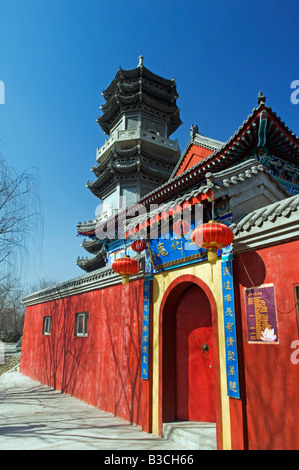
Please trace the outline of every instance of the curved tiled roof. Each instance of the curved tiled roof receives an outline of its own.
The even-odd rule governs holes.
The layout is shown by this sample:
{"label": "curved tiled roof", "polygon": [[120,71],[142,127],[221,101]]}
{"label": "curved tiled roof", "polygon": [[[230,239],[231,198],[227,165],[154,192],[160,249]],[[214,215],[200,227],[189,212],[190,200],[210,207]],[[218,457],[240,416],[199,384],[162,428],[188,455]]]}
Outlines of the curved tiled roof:
{"label": "curved tiled roof", "polygon": [[294,213],[298,212],[298,222],[299,220],[299,194],[295,195],[274,203],[267,206],[254,211],[245,216],[240,222],[231,225],[231,228],[236,236],[240,235],[244,232],[248,231],[254,227],[262,227],[265,222],[269,222],[276,223],[277,219],[281,217],[287,217]]}
{"label": "curved tiled roof", "polygon": [[[210,191],[220,190],[223,187],[233,186],[243,182],[251,178],[259,173],[265,173],[278,186],[280,186],[265,169],[255,158],[241,163],[223,171],[216,173],[209,172],[205,174],[205,180],[202,184],[198,185],[191,190],[187,192],[175,199],[173,199],[155,209],[148,214],[139,216],[134,218],[128,223],[127,228],[128,231],[134,229],[146,220],[152,218],[184,203],[196,198],[200,195],[205,195]],[[284,192],[283,187],[280,191]]]}
{"label": "curved tiled roof", "polygon": [[175,79],[167,79],[155,74],[148,69],[142,65],[141,67],[137,67],[131,70],[126,70],[119,67],[118,71],[115,77],[110,84],[102,93],[105,99],[109,99],[109,98],[114,92],[117,87],[118,82],[126,79],[129,80],[138,79],[142,76],[145,79],[151,82],[155,83],[159,86],[166,87],[175,87]]}
{"label": "curved tiled roof", "polygon": [[250,151],[256,144],[258,126],[255,122],[259,120],[260,113],[264,110],[269,113],[270,118],[273,117],[277,123],[285,133],[280,135],[280,141],[293,150],[293,156],[285,157],[287,160],[299,162],[299,137],[287,127],[284,123],[271,108],[262,103],[251,111],[252,112],[229,140],[216,150],[212,154],[196,164],[195,166],[172,178],[170,180],[146,195],[140,201],[141,204],[149,202],[161,203],[174,193],[178,193],[199,182],[204,180],[205,173],[209,171],[221,171],[229,167],[238,162],[242,158],[250,157]]}

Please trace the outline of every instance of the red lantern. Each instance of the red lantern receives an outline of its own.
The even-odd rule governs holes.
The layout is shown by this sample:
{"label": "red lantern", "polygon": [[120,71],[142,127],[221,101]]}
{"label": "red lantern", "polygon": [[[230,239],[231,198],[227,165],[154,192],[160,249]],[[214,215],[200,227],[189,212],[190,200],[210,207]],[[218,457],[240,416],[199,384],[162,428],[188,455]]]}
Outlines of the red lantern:
{"label": "red lantern", "polygon": [[208,260],[211,265],[215,264],[217,259],[217,249],[221,249],[231,244],[233,240],[234,236],[232,230],[227,226],[221,223],[210,221],[209,223],[200,225],[193,231],[192,235],[192,239],[195,244],[205,249],[207,249],[208,253]]}
{"label": "red lantern", "polygon": [[177,220],[173,225],[173,232],[176,234],[181,236],[186,234],[189,232],[190,228],[189,224],[187,221],[183,220]]}
{"label": "red lantern", "polygon": [[119,258],[113,262],[112,267],[113,271],[114,271],[119,274],[122,275],[122,284],[128,284],[129,282],[129,276],[131,276],[138,273],[140,269],[140,267],[139,262],[135,259],[125,255],[123,258]]}
{"label": "red lantern", "polygon": [[142,240],[138,239],[134,241],[131,246],[132,250],[138,253],[139,253],[145,250],[146,246],[146,244],[144,240]]}

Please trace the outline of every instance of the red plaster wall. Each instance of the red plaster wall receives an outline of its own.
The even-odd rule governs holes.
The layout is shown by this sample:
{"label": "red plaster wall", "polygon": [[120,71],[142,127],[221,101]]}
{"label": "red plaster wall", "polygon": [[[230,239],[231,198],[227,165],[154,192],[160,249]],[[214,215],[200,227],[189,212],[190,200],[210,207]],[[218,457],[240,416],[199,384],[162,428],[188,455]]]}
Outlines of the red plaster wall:
{"label": "red plaster wall", "polygon": [[[143,281],[135,281],[127,285],[111,287],[28,307],[26,311],[21,356],[20,372],[65,393],[70,394],[92,405],[116,415],[131,422],[142,426],[144,430],[150,432],[149,406],[149,383],[140,379],[142,319],[142,295]],[[89,311],[88,337],[75,337],[75,313]],[[51,336],[42,335],[43,316],[52,316]]]}
{"label": "red plaster wall", "polygon": [[176,174],[176,176],[183,173],[184,172],[195,165],[199,162],[213,153],[213,151],[209,149],[204,148],[197,145],[192,145],[186,154],[183,161],[180,166]]}
{"label": "red plaster wall", "polygon": [[[299,241],[294,241],[280,245],[238,255],[234,265],[235,278],[238,282],[236,300],[236,304],[239,315],[239,328],[238,333],[240,345],[240,369],[242,401],[231,399],[232,444],[235,449],[242,448],[270,450],[281,449],[286,450],[299,448],[299,364],[292,364],[291,355],[294,351],[291,347],[291,343],[298,338],[298,329],[294,291],[294,284],[299,284],[299,265],[298,261]],[[244,287],[252,287],[252,283],[256,286],[269,283],[274,283],[278,325],[279,344],[249,344],[247,340],[247,325],[245,312]]]}

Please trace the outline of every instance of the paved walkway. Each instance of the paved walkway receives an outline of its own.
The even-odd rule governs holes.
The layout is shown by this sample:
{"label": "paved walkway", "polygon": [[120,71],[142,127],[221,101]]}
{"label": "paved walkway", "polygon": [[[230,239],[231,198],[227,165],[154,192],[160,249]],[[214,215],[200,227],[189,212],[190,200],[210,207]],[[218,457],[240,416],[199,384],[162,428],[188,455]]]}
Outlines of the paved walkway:
{"label": "paved walkway", "polygon": [[74,398],[56,391],[17,372],[8,372],[0,376],[0,450],[129,450],[187,450],[179,444],[144,432],[138,427]]}

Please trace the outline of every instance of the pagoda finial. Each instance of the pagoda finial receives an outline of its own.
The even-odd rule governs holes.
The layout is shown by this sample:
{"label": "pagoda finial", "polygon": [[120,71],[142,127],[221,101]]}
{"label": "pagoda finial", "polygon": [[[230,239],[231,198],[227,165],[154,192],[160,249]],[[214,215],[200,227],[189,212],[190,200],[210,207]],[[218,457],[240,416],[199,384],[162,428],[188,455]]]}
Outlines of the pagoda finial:
{"label": "pagoda finial", "polygon": [[258,95],[258,99],[257,102],[258,106],[263,103],[264,104],[266,100],[266,96],[263,95],[262,91],[260,91]]}
{"label": "pagoda finial", "polygon": [[143,55],[140,55],[139,58],[139,62],[138,67],[142,67],[143,65],[143,59],[144,59]]}

